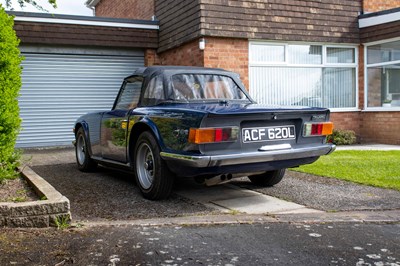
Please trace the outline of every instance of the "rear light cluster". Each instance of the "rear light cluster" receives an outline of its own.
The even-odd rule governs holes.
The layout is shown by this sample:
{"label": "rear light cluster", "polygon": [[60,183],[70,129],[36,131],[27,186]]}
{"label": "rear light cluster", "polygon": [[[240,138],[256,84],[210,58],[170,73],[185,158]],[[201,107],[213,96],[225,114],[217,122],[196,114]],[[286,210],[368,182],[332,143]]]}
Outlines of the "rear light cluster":
{"label": "rear light cluster", "polygon": [[323,136],[332,134],[333,130],[333,123],[331,122],[321,122],[319,123],[305,123],[304,125],[303,136],[306,137],[319,136]]}
{"label": "rear light cluster", "polygon": [[228,128],[191,128],[189,132],[189,139],[188,141],[195,144],[215,143],[226,142],[232,142],[237,141],[239,133],[239,129],[236,127],[230,127]]}

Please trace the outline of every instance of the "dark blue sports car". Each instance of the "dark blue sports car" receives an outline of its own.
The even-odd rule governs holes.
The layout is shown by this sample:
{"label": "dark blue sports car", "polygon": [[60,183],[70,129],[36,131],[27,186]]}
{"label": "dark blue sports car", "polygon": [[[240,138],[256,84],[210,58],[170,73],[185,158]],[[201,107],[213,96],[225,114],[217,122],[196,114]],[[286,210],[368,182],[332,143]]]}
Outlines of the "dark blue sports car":
{"label": "dark blue sports car", "polygon": [[83,171],[93,170],[99,164],[120,168],[133,171],[138,185],[144,197],[153,200],[166,198],[170,195],[175,176],[192,177],[207,184],[214,184],[226,181],[235,177],[248,176],[253,183],[262,186],[272,186],[281,181],[286,168],[312,163],[322,155],[330,154],[336,147],[332,144],[327,144],[324,136],[331,134],[333,126],[329,119],[329,109],[291,106],[266,106],[255,103],[248,94],[237,74],[220,69],[185,67],[166,67],[156,66],[139,69],[124,80],[112,110],[87,114],[79,118],[76,122],[74,130],[76,137],[75,145],[78,168]]}

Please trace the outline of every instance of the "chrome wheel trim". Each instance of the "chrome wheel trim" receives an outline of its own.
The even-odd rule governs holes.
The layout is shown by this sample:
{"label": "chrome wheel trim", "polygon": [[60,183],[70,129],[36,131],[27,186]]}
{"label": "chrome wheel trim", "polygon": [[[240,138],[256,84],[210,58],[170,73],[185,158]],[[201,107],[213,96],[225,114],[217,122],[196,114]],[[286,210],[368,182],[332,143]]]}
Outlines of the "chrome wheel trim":
{"label": "chrome wheel trim", "polygon": [[136,157],[136,169],[138,180],[140,184],[143,189],[148,189],[152,186],[154,178],[154,158],[153,153],[150,147],[147,143],[141,143],[137,150]]}
{"label": "chrome wheel trim", "polygon": [[83,135],[81,133],[78,137],[78,139],[76,145],[76,154],[78,162],[81,165],[83,165],[85,161],[86,157],[86,148],[85,139]]}

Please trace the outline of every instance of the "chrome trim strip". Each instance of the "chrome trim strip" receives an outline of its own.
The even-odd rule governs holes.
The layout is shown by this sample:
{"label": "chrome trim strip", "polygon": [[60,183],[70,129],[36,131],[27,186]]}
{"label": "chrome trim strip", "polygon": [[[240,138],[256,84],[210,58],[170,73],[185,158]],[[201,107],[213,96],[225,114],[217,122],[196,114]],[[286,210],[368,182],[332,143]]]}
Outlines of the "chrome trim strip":
{"label": "chrome trim strip", "polygon": [[333,144],[327,144],[314,147],[304,147],[293,149],[282,150],[262,151],[253,152],[222,155],[201,155],[195,156],[177,154],[173,153],[161,152],[160,155],[164,160],[179,163],[184,166],[193,167],[202,167],[225,166],[239,164],[257,163],[283,160],[298,159],[326,155],[332,153],[337,147]]}

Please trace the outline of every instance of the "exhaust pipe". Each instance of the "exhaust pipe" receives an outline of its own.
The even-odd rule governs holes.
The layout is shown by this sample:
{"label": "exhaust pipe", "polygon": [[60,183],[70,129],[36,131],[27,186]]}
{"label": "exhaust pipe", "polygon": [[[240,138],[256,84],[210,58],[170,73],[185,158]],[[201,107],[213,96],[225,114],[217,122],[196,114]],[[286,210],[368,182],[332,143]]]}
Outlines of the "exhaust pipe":
{"label": "exhaust pipe", "polygon": [[205,182],[206,186],[212,186],[229,182],[233,177],[232,174],[224,174],[210,178],[206,179],[205,178]]}

